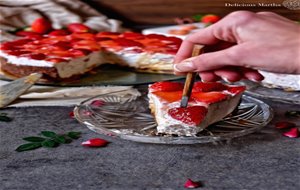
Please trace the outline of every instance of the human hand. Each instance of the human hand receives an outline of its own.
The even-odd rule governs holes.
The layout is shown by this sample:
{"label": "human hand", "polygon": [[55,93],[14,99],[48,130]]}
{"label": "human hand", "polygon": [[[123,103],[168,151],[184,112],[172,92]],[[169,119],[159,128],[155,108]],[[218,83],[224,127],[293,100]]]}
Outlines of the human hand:
{"label": "human hand", "polygon": [[[207,81],[215,81],[221,78],[228,81],[237,81],[243,78],[256,81],[262,80],[263,76],[256,71],[261,70],[278,73],[300,74],[300,25],[288,19],[271,12],[264,12],[256,13],[245,11],[237,11],[228,15],[218,22],[196,33],[189,36],[185,39],[176,55],[174,67],[175,74],[180,74],[188,72],[198,72],[202,80]],[[190,58],[194,44],[199,44],[206,45],[211,51],[195,57]]]}

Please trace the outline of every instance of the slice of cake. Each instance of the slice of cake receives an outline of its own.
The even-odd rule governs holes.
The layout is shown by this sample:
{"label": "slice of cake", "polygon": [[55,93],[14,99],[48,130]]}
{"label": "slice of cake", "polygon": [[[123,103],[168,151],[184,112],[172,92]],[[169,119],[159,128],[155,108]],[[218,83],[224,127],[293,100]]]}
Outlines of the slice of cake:
{"label": "slice of cake", "polygon": [[53,35],[51,33],[43,35],[28,36],[22,39],[2,43],[0,47],[1,67],[3,71],[18,77],[24,76],[34,72],[43,73],[47,78],[51,78],[57,80],[66,79],[83,74],[103,64],[109,63],[129,67],[139,71],[149,72],[172,73],[172,65],[174,56],[183,40],[173,37],[168,37],[161,35],[152,34],[148,35],[143,35],[139,33],[130,32],[120,33],[108,32],[92,33],[84,32],[86,33],[58,34]]}
{"label": "slice of cake", "polygon": [[181,108],[180,103],[184,84],[176,82],[158,82],[149,86],[149,91],[148,95],[149,99],[149,106],[154,116],[157,123],[157,133],[162,134],[184,136],[194,136],[201,131],[210,125],[222,119],[232,112],[236,108],[240,101],[242,94],[245,90],[244,86],[225,85],[221,83],[215,82],[207,83],[199,82],[195,82],[187,108]]}

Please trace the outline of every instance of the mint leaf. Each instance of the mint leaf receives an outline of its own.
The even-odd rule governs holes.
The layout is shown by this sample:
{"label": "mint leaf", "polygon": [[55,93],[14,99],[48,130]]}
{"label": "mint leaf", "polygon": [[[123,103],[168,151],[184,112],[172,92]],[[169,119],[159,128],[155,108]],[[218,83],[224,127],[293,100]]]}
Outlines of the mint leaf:
{"label": "mint leaf", "polygon": [[12,121],[12,118],[8,117],[6,113],[0,113],[0,121],[8,122]]}
{"label": "mint leaf", "polygon": [[42,131],[41,134],[46,137],[54,138],[58,136],[55,132],[49,131]]}
{"label": "mint leaf", "polygon": [[27,137],[23,138],[23,140],[31,142],[42,142],[46,140],[46,139],[41,137],[37,137],[31,136],[33,137]]}
{"label": "mint leaf", "polygon": [[41,144],[43,147],[52,148],[57,146],[58,145],[57,142],[56,142],[53,140],[47,140],[41,143]]}
{"label": "mint leaf", "polygon": [[56,137],[53,139],[53,140],[58,143],[66,143],[66,138],[64,136],[60,135]]}
{"label": "mint leaf", "polygon": [[69,137],[73,139],[76,139],[80,138],[81,132],[70,132],[66,135]]}
{"label": "mint leaf", "polygon": [[24,151],[28,151],[31,150],[36,149],[42,146],[42,144],[40,143],[26,143],[28,144],[19,145],[21,146],[17,147],[16,151],[20,152]]}

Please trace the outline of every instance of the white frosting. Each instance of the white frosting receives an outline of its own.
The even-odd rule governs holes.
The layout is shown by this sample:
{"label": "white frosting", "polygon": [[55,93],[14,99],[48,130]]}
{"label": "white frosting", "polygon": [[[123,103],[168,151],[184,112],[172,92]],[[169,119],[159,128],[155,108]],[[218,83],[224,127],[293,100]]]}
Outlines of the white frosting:
{"label": "white frosting", "polygon": [[0,50],[0,56],[5,58],[6,60],[7,58],[7,62],[17,65],[30,66],[48,67],[53,67],[55,63],[43,60],[35,60],[25,57],[20,57],[12,55],[7,54],[4,52]]}
{"label": "white frosting", "polygon": [[262,71],[259,72],[266,78],[262,81],[262,82],[273,87],[278,87],[291,90],[299,91],[300,89],[300,75],[282,74],[273,73]]}

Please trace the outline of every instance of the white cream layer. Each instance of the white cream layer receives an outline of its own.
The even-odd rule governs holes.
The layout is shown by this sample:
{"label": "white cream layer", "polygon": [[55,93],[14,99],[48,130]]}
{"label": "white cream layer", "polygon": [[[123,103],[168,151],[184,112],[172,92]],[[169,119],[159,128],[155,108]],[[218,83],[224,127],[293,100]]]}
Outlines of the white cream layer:
{"label": "white cream layer", "polygon": [[[50,67],[54,67],[56,68],[60,78],[68,78],[74,75],[79,75],[84,73],[87,71],[106,63],[118,64],[135,68],[140,68],[144,66],[148,67],[150,70],[152,65],[164,63],[162,66],[165,64],[172,64],[174,56],[170,54],[165,54],[159,53],[149,54],[145,52],[140,53],[136,53],[132,52],[132,48],[127,48],[120,51],[115,51],[111,50],[109,51],[105,51],[93,52],[86,56],[77,58],[71,59],[65,62],[55,63],[43,60],[35,60],[25,57],[16,56],[10,55],[4,52],[0,51],[0,56],[5,58],[10,64],[25,66]],[[157,69],[155,66],[153,69]]]}

